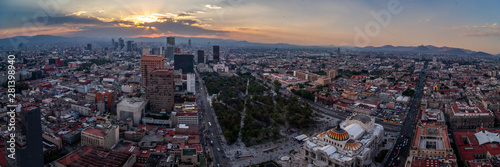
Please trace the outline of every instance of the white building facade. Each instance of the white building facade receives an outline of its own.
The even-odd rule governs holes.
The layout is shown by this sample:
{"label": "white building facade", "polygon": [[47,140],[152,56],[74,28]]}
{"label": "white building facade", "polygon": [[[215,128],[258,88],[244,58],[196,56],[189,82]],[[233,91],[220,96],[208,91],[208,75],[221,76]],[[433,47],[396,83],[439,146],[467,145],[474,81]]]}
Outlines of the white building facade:
{"label": "white building facade", "polygon": [[340,123],[337,127],[321,133],[306,140],[300,152],[306,164],[321,167],[335,167],[339,166],[346,167],[369,167],[373,164],[373,159],[379,151],[378,144],[382,142],[382,137],[384,129],[381,125],[375,123],[375,118],[364,115],[357,115],[351,117]]}

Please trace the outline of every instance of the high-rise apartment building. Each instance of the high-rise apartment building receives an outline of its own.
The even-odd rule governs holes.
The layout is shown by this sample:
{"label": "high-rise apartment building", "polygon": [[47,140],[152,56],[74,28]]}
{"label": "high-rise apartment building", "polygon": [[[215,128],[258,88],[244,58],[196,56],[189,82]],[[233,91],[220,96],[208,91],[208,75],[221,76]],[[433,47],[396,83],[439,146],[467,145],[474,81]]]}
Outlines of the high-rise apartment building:
{"label": "high-rise apartment building", "polygon": [[141,73],[141,87],[145,89],[147,86],[149,79],[149,73],[155,69],[164,69],[165,67],[165,59],[163,56],[157,55],[143,55],[145,56],[141,56],[141,65],[140,63],[141,69],[140,67]]}
{"label": "high-rise apartment building", "polygon": [[174,104],[174,86],[175,86],[173,74],[173,69],[158,69],[151,71],[150,75],[149,82],[147,89],[147,97],[150,101],[150,106],[151,110],[156,111],[172,111]]}

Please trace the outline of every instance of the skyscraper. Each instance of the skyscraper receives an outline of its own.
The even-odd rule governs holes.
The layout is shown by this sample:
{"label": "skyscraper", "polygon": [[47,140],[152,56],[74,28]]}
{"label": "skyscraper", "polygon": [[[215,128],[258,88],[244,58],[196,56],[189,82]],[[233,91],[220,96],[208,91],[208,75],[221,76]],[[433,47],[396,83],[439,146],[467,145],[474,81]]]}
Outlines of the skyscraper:
{"label": "skyscraper", "polygon": [[177,54],[175,55],[174,56],[174,69],[177,70],[182,69],[182,73],[185,74],[190,73],[194,73],[194,56],[189,54]]}
{"label": "skyscraper", "polygon": [[141,56],[141,65],[140,63],[141,69],[140,67],[141,73],[141,87],[143,88],[147,88],[147,86],[149,79],[149,73],[155,69],[164,69],[165,67],[165,59],[163,56],[153,55],[143,55],[145,56]]}
{"label": "skyscraper", "polygon": [[175,49],[175,54],[180,54],[181,52],[181,48],[177,47]]}
{"label": "skyscraper", "polygon": [[17,166],[24,167],[41,167],[44,165],[42,136],[41,119],[40,109],[33,106],[22,108],[22,110],[19,114],[20,121],[18,121],[16,135],[16,143],[18,147],[18,152],[16,152],[16,156]]}
{"label": "skyscraper", "polygon": [[213,63],[215,64],[219,62],[220,60],[219,50],[219,46],[218,45],[214,45],[213,48]]}
{"label": "skyscraper", "polygon": [[119,45],[118,50],[124,49],[123,48],[125,45],[124,40],[121,38],[119,38]]}
{"label": "skyscraper", "polygon": [[174,57],[174,53],[175,41],[175,37],[167,37],[167,46],[166,55],[165,55],[166,57],[171,59],[172,58]]}
{"label": "skyscraper", "polygon": [[114,43],[113,47],[114,45],[113,49],[116,50],[117,50],[119,46],[117,45],[119,45],[118,42],[114,42]]}
{"label": "skyscraper", "polygon": [[204,50],[198,50],[197,53],[198,58],[197,56],[198,64],[201,63],[205,63],[204,52]]}
{"label": "skyscraper", "polygon": [[191,48],[192,48],[191,41],[191,39],[189,39],[188,42],[188,47]]}
{"label": "skyscraper", "polygon": [[150,80],[147,88],[147,92],[146,97],[150,100],[150,104],[151,110],[156,111],[172,111],[174,103],[174,89],[175,83],[174,85],[173,69],[157,69],[152,71],[149,75]]}
{"label": "skyscraper", "polygon": [[125,51],[129,52],[133,51],[132,42],[134,41],[127,41],[127,50]]}
{"label": "skyscraper", "polygon": [[87,44],[86,50],[92,50],[92,44],[88,43],[90,44]]}

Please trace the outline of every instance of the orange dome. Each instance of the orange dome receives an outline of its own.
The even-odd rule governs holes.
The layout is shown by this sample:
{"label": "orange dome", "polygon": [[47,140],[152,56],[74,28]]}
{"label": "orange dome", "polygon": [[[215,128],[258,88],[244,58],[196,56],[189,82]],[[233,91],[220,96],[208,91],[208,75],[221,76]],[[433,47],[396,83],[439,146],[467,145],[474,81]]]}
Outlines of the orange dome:
{"label": "orange dome", "polygon": [[340,128],[333,128],[328,131],[328,136],[332,139],[340,141],[344,141],[349,139],[349,135],[348,132]]}
{"label": "orange dome", "polygon": [[361,145],[357,142],[351,139],[345,144],[345,145],[344,149],[349,151],[353,151],[358,149]]}

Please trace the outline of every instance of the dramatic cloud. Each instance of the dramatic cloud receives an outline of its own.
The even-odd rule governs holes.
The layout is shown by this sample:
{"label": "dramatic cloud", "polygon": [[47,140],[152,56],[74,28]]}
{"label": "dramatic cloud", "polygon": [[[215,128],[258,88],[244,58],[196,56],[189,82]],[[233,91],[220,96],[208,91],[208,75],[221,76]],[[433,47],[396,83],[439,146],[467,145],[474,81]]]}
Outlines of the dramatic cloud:
{"label": "dramatic cloud", "polygon": [[221,9],[221,7],[219,6],[207,4],[205,7],[211,9]]}
{"label": "dramatic cloud", "polygon": [[[500,49],[497,45],[500,41],[500,35],[498,21],[500,1],[495,0],[478,2],[474,1],[463,1],[459,3],[447,1],[401,1],[399,5],[405,10],[387,17],[383,12],[388,10],[388,1],[376,3],[369,0],[352,1],[332,0],[312,1],[298,0],[280,0],[276,1],[262,0],[224,0],[210,1],[202,0],[180,1],[156,1],[150,0],[140,1],[122,0],[104,1],[94,0],[78,1],[56,0],[51,8],[52,12],[45,18],[33,18],[42,15],[47,11],[42,4],[32,0],[16,0],[14,1],[2,1],[0,8],[0,38],[41,34],[70,36],[127,37],[145,36],[152,37],[169,35],[211,37],[269,43],[288,43],[302,45],[339,45],[345,43],[354,44],[354,38],[366,35],[366,30],[380,30],[379,35],[369,37],[369,45],[378,46],[389,45],[428,45],[462,47],[494,53],[500,53]],[[358,27],[364,32],[356,32],[353,27]],[[385,26],[384,22],[390,23]]]}

